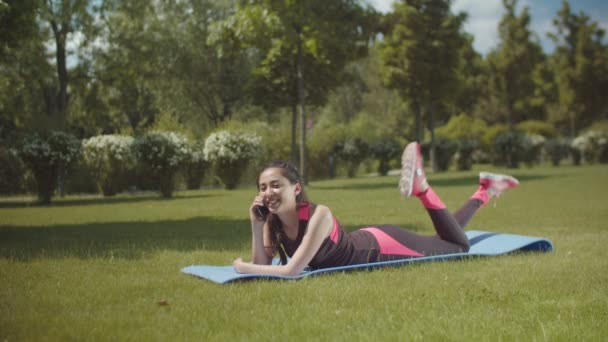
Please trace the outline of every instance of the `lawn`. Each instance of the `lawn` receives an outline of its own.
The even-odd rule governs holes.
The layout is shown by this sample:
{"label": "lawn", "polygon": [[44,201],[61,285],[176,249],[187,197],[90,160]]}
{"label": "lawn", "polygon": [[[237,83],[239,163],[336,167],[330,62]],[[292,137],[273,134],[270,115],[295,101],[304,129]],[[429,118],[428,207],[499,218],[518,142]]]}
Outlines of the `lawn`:
{"label": "lawn", "polygon": [[[608,336],[608,170],[607,166],[563,167],[555,168],[546,166],[511,171],[522,184],[481,210],[467,228],[547,237],[556,245],[553,254],[522,254],[320,276],[297,281],[254,281],[221,286],[180,273],[182,267],[194,264],[230,264],[238,255],[249,259],[250,237],[247,209],[256,191],[252,185],[229,191],[219,189],[177,192],[174,199],[164,200],[154,195],[123,195],[111,198],[69,196],[46,208],[10,199],[0,200],[0,341],[73,340],[151,341],[184,340],[325,340],[329,341],[356,340],[605,340]],[[393,223],[424,233],[432,234],[432,224],[416,199],[403,200],[398,194],[396,176],[315,181],[306,189],[311,200],[328,205],[347,229],[374,224]],[[449,208],[456,209],[476,188],[478,170],[429,175],[430,182]]]}

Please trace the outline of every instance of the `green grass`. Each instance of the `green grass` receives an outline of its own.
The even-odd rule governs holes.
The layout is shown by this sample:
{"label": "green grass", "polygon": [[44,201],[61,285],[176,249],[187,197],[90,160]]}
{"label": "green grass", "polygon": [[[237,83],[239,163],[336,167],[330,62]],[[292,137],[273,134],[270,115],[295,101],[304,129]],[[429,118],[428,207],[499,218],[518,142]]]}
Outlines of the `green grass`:
{"label": "green grass", "polygon": [[[604,340],[608,335],[608,169],[604,166],[567,167],[541,167],[513,171],[523,184],[500,198],[495,209],[491,204],[480,211],[467,228],[547,237],[555,243],[555,253],[529,254],[416,265],[400,268],[327,275],[296,281],[255,281],[222,286],[179,273],[181,267],[194,264],[229,264],[238,256],[249,258],[250,230],[246,212],[256,190],[249,186],[234,191],[210,190],[177,193],[173,200],[163,200],[154,195],[124,196],[113,198],[67,197],[49,207],[29,206],[12,198],[0,201],[0,341],[65,340],[196,340],[443,340]],[[398,196],[396,177],[362,178],[312,182],[307,191],[313,201],[329,205],[343,225],[350,229],[371,224],[394,223],[430,235],[433,226],[416,199],[404,200]],[[431,183],[450,208],[455,209],[475,190],[476,171],[429,175]]]}

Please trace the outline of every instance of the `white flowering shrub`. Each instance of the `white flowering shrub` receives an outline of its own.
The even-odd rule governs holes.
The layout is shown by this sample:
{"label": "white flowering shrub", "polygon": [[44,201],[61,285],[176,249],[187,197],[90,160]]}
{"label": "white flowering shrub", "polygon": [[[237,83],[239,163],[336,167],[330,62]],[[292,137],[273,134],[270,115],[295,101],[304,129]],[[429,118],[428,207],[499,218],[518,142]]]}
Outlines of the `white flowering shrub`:
{"label": "white flowering shrub", "polygon": [[571,143],[571,147],[582,154],[587,162],[601,162],[605,163],[608,162],[607,158],[608,144],[608,133],[597,130],[591,130],[573,139]]}
{"label": "white flowering shrub", "polygon": [[208,161],[213,164],[215,174],[227,189],[233,189],[237,186],[241,176],[250,161],[257,157],[257,152],[261,144],[261,139],[257,134],[248,132],[219,131],[211,134],[205,141],[204,148],[204,158]]}
{"label": "white flowering shrub", "polygon": [[82,141],[83,160],[85,164],[90,170],[96,179],[99,190],[106,196],[112,196],[125,188],[127,184],[127,178],[128,172],[132,169],[134,162],[134,157],[132,149],[134,138],[130,136],[120,135],[99,135]]}
{"label": "white flowering shrub", "polygon": [[173,132],[162,132],[151,132],[135,139],[133,143],[133,150],[137,161],[145,166],[158,179],[161,195],[166,198],[171,198],[174,187],[175,175],[191,153],[190,146],[185,136],[179,133]]}
{"label": "white flowering shrub", "polygon": [[209,166],[209,165],[204,156],[204,150],[205,140],[197,140],[190,144],[189,153],[184,162],[184,169],[183,167],[185,181],[188,189],[199,189],[203,178]]}
{"label": "white flowering shrub", "polygon": [[537,134],[528,134],[530,133],[524,135],[522,142],[523,162],[529,167],[538,162],[541,155],[542,150],[546,140],[544,136]]}
{"label": "white flowering shrub", "polygon": [[31,170],[37,185],[38,197],[39,201],[45,204],[50,203],[58,181],[58,176],[67,170],[68,166],[78,159],[80,152],[80,141],[70,134],[58,131],[55,131],[45,136],[34,134],[27,136],[19,148],[18,153],[20,157]]}
{"label": "white flowering shrub", "polygon": [[553,166],[559,166],[561,162],[568,154],[570,150],[569,146],[570,146],[568,141],[564,139],[553,139],[545,141],[544,148],[549,156],[551,160]]}

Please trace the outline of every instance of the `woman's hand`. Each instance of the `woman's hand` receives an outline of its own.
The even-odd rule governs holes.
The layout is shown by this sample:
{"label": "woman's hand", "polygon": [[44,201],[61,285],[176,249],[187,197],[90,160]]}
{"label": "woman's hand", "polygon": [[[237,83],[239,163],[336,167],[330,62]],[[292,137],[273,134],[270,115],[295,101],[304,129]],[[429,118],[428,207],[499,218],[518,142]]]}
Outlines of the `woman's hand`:
{"label": "woman's hand", "polygon": [[250,218],[252,222],[259,222],[261,223],[266,222],[258,215],[258,211],[260,207],[265,207],[265,205],[264,200],[262,196],[256,196],[250,208]]}
{"label": "woman's hand", "polygon": [[233,265],[235,269],[238,273],[244,273],[244,265],[245,263],[243,262],[241,257],[238,257],[233,263]]}

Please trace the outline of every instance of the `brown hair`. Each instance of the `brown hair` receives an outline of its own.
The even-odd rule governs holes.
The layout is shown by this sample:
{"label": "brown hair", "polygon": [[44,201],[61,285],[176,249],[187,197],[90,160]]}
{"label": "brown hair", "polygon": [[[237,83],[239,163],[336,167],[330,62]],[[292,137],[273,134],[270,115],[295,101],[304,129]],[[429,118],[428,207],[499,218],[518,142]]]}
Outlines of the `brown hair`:
{"label": "brown hair", "polygon": [[[295,166],[288,162],[280,160],[276,160],[269,163],[265,166],[259,174],[271,168],[276,168],[280,170],[282,176],[289,180],[290,184],[294,185],[298,183],[301,185],[301,192],[296,197],[296,203],[298,206],[303,202],[307,201],[307,197],[305,193],[302,180],[298,170]],[[270,228],[271,234],[271,246],[274,250],[279,252],[280,259],[283,265],[287,264],[287,255],[281,243],[281,235],[283,232],[283,226],[278,216],[274,214],[269,214],[266,220]],[[259,191],[259,175],[256,184]]]}

